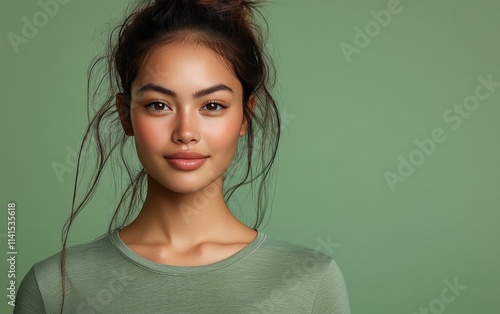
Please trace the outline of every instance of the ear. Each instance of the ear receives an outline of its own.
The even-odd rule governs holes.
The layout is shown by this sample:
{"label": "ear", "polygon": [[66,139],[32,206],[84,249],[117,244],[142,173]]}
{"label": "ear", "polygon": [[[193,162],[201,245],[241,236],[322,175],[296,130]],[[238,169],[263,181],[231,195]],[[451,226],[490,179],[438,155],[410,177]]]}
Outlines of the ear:
{"label": "ear", "polygon": [[131,136],[135,135],[134,134],[131,121],[130,114],[130,105],[126,95],[122,93],[118,93],[116,96],[116,107],[121,123],[126,135]]}
{"label": "ear", "polygon": [[[244,117],[243,116],[243,120],[239,135],[242,136],[243,136],[246,134],[248,126],[249,121]],[[256,99],[255,95],[252,94],[249,98],[248,105],[249,106],[252,113],[252,115],[253,115],[255,108],[256,103]]]}

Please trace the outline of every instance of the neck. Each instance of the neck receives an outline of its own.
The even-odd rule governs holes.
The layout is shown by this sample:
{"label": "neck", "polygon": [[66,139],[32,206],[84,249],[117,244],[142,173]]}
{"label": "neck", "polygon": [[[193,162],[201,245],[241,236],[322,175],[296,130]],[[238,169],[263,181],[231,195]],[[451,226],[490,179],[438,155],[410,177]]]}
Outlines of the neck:
{"label": "neck", "polygon": [[190,193],[177,193],[166,189],[154,179],[148,176],[148,189],[146,199],[138,216],[126,229],[137,239],[148,242],[161,243],[177,246],[184,246],[193,245],[210,239],[224,237],[235,230],[250,229],[238,220],[230,211],[223,199],[222,176],[201,190]]}

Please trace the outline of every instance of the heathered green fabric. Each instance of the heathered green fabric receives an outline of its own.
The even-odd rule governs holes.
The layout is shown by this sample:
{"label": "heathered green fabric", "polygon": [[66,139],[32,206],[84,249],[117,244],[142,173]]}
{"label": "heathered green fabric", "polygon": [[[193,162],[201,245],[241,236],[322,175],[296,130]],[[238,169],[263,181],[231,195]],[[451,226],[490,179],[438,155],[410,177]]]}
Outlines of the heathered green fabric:
{"label": "heathered green fabric", "polygon": [[[259,231],[256,239],[234,255],[213,264],[198,266],[173,266],[156,263],[141,257],[128,248],[115,232],[90,243],[68,247],[67,264],[68,275],[64,313],[266,313],[329,313],[346,314],[351,312],[343,274],[332,257],[311,248],[281,240],[273,239]],[[60,266],[59,253],[33,265],[18,288],[14,313],[59,313],[61,302]]]}

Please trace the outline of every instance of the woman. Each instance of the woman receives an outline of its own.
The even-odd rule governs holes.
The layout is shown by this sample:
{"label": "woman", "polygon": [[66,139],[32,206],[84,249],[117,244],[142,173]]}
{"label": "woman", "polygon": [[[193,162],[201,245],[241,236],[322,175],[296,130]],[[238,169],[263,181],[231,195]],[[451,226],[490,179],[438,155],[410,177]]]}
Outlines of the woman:
{"label": "woman", "polygon": [[[164,0],[139,2],[118,30],[117,38],[111,37],[109,56],[97,60],[91,69],[105,59],[108,63],[109,97],[89,125],[80,152],[90,140],[89,134],[93,132],[98,154],[98,167],[84,198],[74,210],[63,231],[63,251],[33,266],[21,283],[16,300],[15,313],[344,313],[350,312],[344,277],[332,257],[306,247],[270,238],[258,230],[265,212],[267,179],[276,154],[280,132],[280,122],[276,105],[269,92],[273,82],[272,67],[264,51],[264,42],[259,28],[253,20],[258,5],[255,1]],[[130,182],[115,211],[108,234],[92,242],[66,248],[68,232],[76,216],[92,196],[107,161],[118,146]],[[227,201],[238,187],[258,181],[257,220],[252,229],[239,221],[228,208]],[[134,173],[125,145],[133,138],[136,153],[141,167]],[[146,198],[141,197],[143,182],[146,187]],[[126,213],[119,211],[128,198]],[[140,207],[139,213],[130,221],[136,207]],[[103,133],[104,126],[116,133]],[[110,140],[112,134],[117,134],[117,140]]]}

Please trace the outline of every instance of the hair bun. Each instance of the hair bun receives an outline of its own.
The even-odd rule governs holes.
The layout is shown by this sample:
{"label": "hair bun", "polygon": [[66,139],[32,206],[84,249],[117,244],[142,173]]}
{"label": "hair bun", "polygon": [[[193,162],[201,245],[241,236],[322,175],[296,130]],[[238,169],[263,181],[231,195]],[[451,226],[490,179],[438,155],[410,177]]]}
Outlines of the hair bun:
{"label": "hair bun", "polygon": [[261,0],[157,0],[153,1],[155,5],[166,5],[170,6],[174,5],[191,6],[197,6],[206,8],[208,12],[216,14],[224,18],[233,19],[242,19],[248,20],[252,18],[253,16],[254,9],[261,5],[263,1]]}

